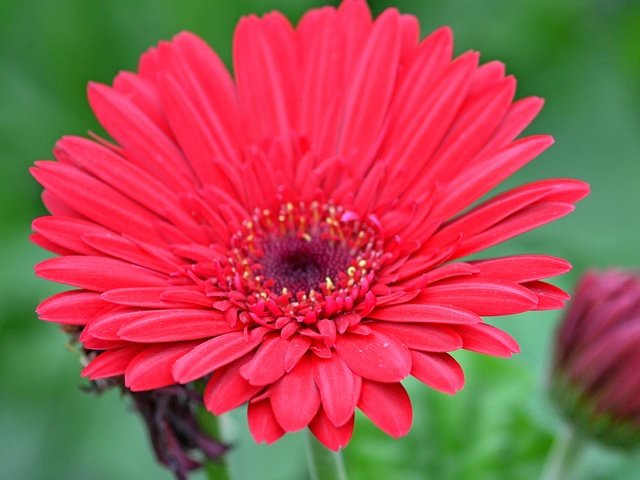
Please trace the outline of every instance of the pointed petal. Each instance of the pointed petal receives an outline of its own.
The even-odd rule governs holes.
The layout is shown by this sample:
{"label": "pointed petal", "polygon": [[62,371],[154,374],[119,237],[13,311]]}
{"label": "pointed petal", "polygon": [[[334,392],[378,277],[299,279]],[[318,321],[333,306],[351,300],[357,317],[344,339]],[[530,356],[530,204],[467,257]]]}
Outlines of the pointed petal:
{"label": "pointed petal", "polygon": [[464,372],[458,363],[449,355],[445,353],[432,353],[420,352],[413,350],[412,355],[413,364],[412,366],[411,375],[431,387],[444,393],[453,394],[462,388],[464,384]]}
{"label": "pointed petal", "polygon": [[403,386],[399,383],[380,383],[363,379],[360,398],[358,402],[358,406],[369,419],[379,428],[392,437],[397,438],[405,435],[409,432],[412,422],[412,409],[409,397]]}
{"label": "pointed petal", "polygon": [[387,307],[374,309],[367,317],[392,322],[431,323],[448,323],[457,324],[478,323],[482,321],[478,315],[472,312],[451,306],[434,304],[404,303]]}
{"label": "pointed petal", "polygon": [[499,278],[516,282],[521,283],[552,277],[563,274],[571,270],[571,264],[565,260],[561,258],[544,255],[519,255],[472,262],[471,263],[479,269],[480,275],[491,278]]}
{"label": "pointed petal", "polygon": [[378,323],[371,326],[371,328],[382,333],[393,336],[403,342],[408,348],[413,349],[434,352],[446,352],[462,348],[463,342],[456,329],[442,325],[390,323]]}
{"label": "pointed petal", "polygon": [[98,293],[77,290],[60,293],[52,296],[40,303],[36,309],[40,319],[53,322],[71,325],[85,325],[99,313],[110,304],[101,299]]}
{"label": "pointed petal", "polygon": [[373,331],[368,335],[356,335],[347,333],[336,338],[335,349],[342,360],[357,374],[369,379],[384,382],[398,382],[407,376],[411,368],[411,356],[407,347],[401,342],[393,337]]}
{"label": "pointed petal", "polygon": [[354,425],[354,416],[352,415],[344,424],[339,427],[334,425],[322,409],[321,409],[313,420],[309,425],[309,428],[319,441],[328,448],[334,451],[337,451],[347,446],[352,436]]}
{"label": "pointed petal", "polygon": [[124,374],[127,367],[133,358],[140,352],[143,347],[136,345],[131,345],[124,347],[111,350],[107,350],[101,353],[92,360],[83,370],[81,375],[92,380],[117,376]]}
{"label": "pointed petal", "polygon": [[89,232],[96,233],[108,233],[109,230],[92,222],[71,217],[55,215],[36,218],[32,224],[32,229],[40,234],[46,239],[74,252],[87,255],[95,255],[99,252],[85,243],[80,236]]}
{"label": "pointed petal", "polygon": [[174,378],[180,383],[187,383],[200,378],[225,365],[241,357],[257,347],[263,338],[257,340],[249,338],[245,338],[244,332],[234,332],[221,335],[201,344],[176,362],[173,369]]}
{"label": "pointed petal", "polygon": [[241,367],[246,364],[249,356],[238,360],[233,363],[215,371],[208,382],[204,394],[204,402],[207,409],[215,415],[221,415],[241,405],[249,400],[260,391],[263,387],[249,384],[240,374]]}
{"label": "pointed petal", "polygon": [[[336,149],[338,153],[348,154],[354,151],[362,152],[375,142],[387,113],[396,80],[400,49],[399,15],[395,9],[387,9],[375,22],[374,27],[366,45],[359,57],[345,94],[345,101],[341,132]],[[361,172],[368,165],[363,165],[359,167]]]}
{"label": "pointed petal", "polygon": [[314,376],[321,398],[324,412],[333,426],[342,426],[352,417],[360,394],[361,378],[355,375],[339,356],[334,355],[330,358],[325,360],[314,356]]}
{"label": "pointed petal", "polygon": [[279,425],[287,432],[299,430],[307,426],[316,414],[321,402],[320,396],[314,381],[313,369],[310,357],[308,355],[299,360],[295,368],[283,376],[271,390],[270,400],[273,411]]}
{"label": "pointed petal", "polygon": [[97,223],[119,233],[126,233],[139,238],[147,239],[152,243],[159,243],[153,224],[159,218],[129,198],[100,181],[72,166],[58,162],[40,161],[30,171],[38,182],[75,210]]}
{"label": "pointed petal", "polygon": [[519,353],[519,347],[516,341],[508,334],[490,325],[482,324],[463,326],[457,326],[456,328],[462,339],[464,349],[480,353],[501,357],[511,357],[513,353]]}
{"label": "pointed petal", "polygon": [[127,152],[134,161],[148,172],[160,179],[175,192],[188,191],[193,188],[193,176],[184,158],[171,139],[122,94],[104,85],[96,83],[90,83],[88,89],[88,98],[95,115],[105,129]]}
{"label": "pointed petal", "polygon": [[212,337],[231,332],[238,329],[230,327],[225,321],[222,313],[211,310],[179,309],[167,309],[145,311],[132,314],[126,324],[119,328],[117,334],[119,338],[135,342],[151,343],[158,342],[171,342]]}
{"label": "pointed petal", "polygon": [[272,444],[284,435],[284,431],[277,422],[270,403],[268,399],[249,403],[247,414],[248,418],[248,425],[254,440],[258,443],[264,442],[268,444]]}
{"label": "pointed petal", "polygon": [[285,372],[284,359],[291,342],[278,337],[273,337],[264,341],[251,360],[241,367],[240,373],[250,384],[262,386],[271,384],[280,379]]}
{"label": "pointed petal", "polygon": [[38,264],[35,268],[36,275],[45,279],[86,289],[101,292],[117,288],[130,287],[159,286],[168,284],[166,278],[141,267],[110,258],[94,256],[66,256],[46,260]]}
{"label": "pointed petal", "polygon": [[156,389],[175,384],[176,382],[173,377],[172,372],[172,368],[175,361],[194,348],[198,342],[186,342],[167,345],[156,345],[146,348],[136,355],[127,366],[125,373],[125,384],[131,391],[143,391]]}
{"label": "pointed petal", "polygon": [[431,285],[424,289],[417,299],[422,301],[443,304],[449,304],[472,311],[479,315],[506,315],[525,312],[534,309],[537,304],[537,297],[526,288],[516,283],[497,279],[466,278],[441,281],[437,284]]}

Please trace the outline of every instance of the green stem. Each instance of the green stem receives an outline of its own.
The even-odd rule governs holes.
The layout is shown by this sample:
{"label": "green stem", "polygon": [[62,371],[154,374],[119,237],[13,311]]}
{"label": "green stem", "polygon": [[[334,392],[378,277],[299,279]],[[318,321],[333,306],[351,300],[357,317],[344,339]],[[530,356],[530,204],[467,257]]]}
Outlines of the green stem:
{"label": "green stem", "polygon": [[[198,410],[198,423],[202,429],[202,431],[214,439],[219,441],[223,441],[223,438],[219,422],[219,418],[213,415],[203,407]],[[207,480],[231,480],[231,475],[229,471],[226,455],[222,455],[217,461],[206,461],[204,468]]]}
{"label": "green stem", "polygon": [[305,436],[305,443],[311,480],[347,480],[346,472],[341,452],[334,452],[328,449],[317,440],[308,429]]}
{"label": "green stem", "polygon": [[582,445],[582,440],[572,427],[566,426],[558,435],[548,456],[541,480],[567,480],[572,469],[579,455]]}

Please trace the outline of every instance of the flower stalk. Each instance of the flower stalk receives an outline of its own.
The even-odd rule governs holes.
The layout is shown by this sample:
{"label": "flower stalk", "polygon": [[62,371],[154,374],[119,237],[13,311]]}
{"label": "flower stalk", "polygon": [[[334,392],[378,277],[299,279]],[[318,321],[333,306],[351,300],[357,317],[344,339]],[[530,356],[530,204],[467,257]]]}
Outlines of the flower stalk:
{"label": "flower stalk", "polygon": [[306,430],[305,440],[305,444],[310,475],[311,480],[347,480],[347,475],[341,451],[335,452],[327,448],[315,438],[309,430]]}
{"label": "flower stalk", "polygon": [[541,480],[563,480],[567,479],[577,460],[582,449],[583,441],[580,435],[572,426],[567,426],[561,430],[557,436],[547,459],[541,478]]}
{"label": "flower stalk", "polygon": [[[198,416],[197,420],[200,427],[204,433],[213,439],[222,442],[222,436],[219,418],[206,410],[203,405],[198,410]],[[207,459],[204,464],[204,471],[208,480],[232,480],[226,456],[222,455],[215,460]]]}

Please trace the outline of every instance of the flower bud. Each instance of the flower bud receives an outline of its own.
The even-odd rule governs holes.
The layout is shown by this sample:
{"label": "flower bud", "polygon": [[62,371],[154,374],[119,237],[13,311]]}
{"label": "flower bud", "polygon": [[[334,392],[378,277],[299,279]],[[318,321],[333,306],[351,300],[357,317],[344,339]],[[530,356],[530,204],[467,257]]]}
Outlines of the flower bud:
{"label": "flower bud", "polygon": [[640,275],[636,273],[612,270],[604,272],[589,272],[581,280],[568,311],[557,332],[551,382],[553,399],[564,415],[578,431],[605,444],[625,448],[632,448],[640,443]]}

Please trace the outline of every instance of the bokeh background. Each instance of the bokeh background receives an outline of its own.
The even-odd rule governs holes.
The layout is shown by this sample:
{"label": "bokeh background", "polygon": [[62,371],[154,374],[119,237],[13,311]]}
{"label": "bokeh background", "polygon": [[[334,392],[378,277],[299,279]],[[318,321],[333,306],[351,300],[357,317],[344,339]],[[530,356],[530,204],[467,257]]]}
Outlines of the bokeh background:
{"label": "bokeh background", "polygon": [[[76,355],[65,350],[65,336],[53,325],[35,320],[34,306],[57,288],[34,277],[31,266],[46,255],[27,241],[31,219],[44,213],[39,199],[40,189],[26,171],[34,160],[51,157],[53,142],[64,134],[84,135],[88,130],[101,131],[86,102],[85,87],[90,79],[109,83],[120,69],[134,69],[140,52],[186,28],[206,38],[229,64],[233,27],[241,15],[279,9],[295,20],[308,8],[332,2],[309,0],[150,0],[97,2],[86,0],[0,1],[0,333],[0,477],[7,479],[123,480],[134,479],[168,479],[172,477],[154,463],[141,423],[115,391],[98,398],[83,392]],[[423,35],[444,24],[454,28],[458,53],[470,49],[481,51],[483,61],[501,59],[519,80],[518,96],[537,95],[547,98],[546,108],[528,131],[553,133],[557,145],[510,180],[510,186],[539,177],[575,176],[592,183],[592,194],[570,217],[497,247],[492,253],[545,252],[571,259],[576,269],[556,282],[569,290],[586,267],[640,267],[640,2],[636,0],[412,0],[370,1],[375,12],[392,5],[420,17]],[[531,479],[539,476],[546,455],[561,422],[545,396],[545,373],[549,364],[550,339],[560,314],[552,311],[495,320],[521,342],[522,353],[510,360],[458,354],[468,375],[465,390],[451,398],[408,381],[415,409],[414,429],[405,439],[393,440],[378,432],[364,417],[358,418],[355,437],[345,454],[351,479]],[[302,437],[293,434],[272,447],[254,445],[248,434],[242,411],[224,418],[225,432],[235,445],[229,460],[236,479],[306,479]],[[639,479],[640,455],[620,453],[588,445],[581,459],[576,479]]]}

